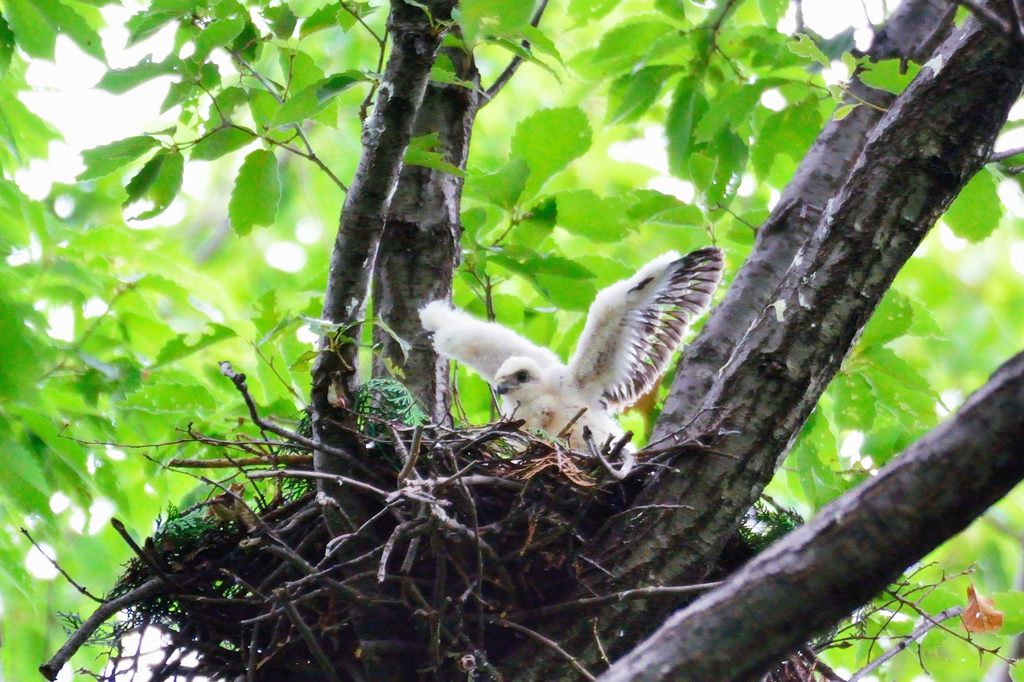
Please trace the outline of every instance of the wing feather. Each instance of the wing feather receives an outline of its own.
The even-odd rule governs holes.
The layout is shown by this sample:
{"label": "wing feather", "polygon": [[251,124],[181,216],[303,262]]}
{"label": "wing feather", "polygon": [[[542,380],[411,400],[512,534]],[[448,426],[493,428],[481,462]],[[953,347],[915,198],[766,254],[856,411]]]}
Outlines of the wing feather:
{"label": "wing feather", "polygon": [[634,276],[610,286],[600,292],[591,307],[575,354],[568,364],[569,375],[585,395],[600,395],[610,408],[623,407],[635,401],[655,385],[665,370],[691,321],[707,307],[720,280],[724,264],[722,251],[714,246],[692,252],[681,258],[674,252],[664,254],[646,265]]}
{"label": "wing feather", "polygon": [[467,365],[489,382],[493,382],[498,369],[508,358],[520,356],[530,358],[543,368],[560,363],[560,359],[551,351],[536,345],[507,328],[497,323],[481,321],[458,309],[453,309],[446,301],[438,300],[427,304],[419,311],[421,324],[426,331],[433,332],[434,347],[439,354]]}

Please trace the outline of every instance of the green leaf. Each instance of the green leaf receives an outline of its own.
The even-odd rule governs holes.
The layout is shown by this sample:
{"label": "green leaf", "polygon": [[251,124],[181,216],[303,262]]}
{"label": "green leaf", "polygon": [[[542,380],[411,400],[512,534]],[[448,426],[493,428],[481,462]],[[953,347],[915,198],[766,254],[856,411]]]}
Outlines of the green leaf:
{"label": "green leaf", "polygon": [[681,67],[661,65],[642,68],[637,72],[620,77],[611,83],[609,94],[609,109],[607,117],[609,124],[634,122],[646,112],[657,99],[667,78],[679,71]]}
{"label": "green leaf", "polygon": [[56,31],[44,15],[41,6],[32,0],[6,0],[5,7],[9,23],[18,44],[29,56],[53,60],[56,35]]}
{"label": "green leaf", "polygon": [[332,99],[353,86],[366,80],[365,75],[357,71],[347,71],[326,77],[298,92],[281,105],[274,117],[273,126],[280,126],[296,123],[314,116],[325,108]]}
{"label": "green leaf", "polygon": [[57,32],[71,39],[85,53],[105,63],[106,57],[98,33],[86,21],[78,11],[68,4],[57,0],[35,0],[37,5]]}
{"label": "green leaf", "polygon": [[468,45],[473,45],[485,36],[502,36],[516,38],[523,37],[524,30],[529,26],[533,11],[533,3],[520,0],[461,0],[453,15],[462,26],[464,39]]}
{"label": "green leaf", "polygon": [[290,38],[297,24],[297,18],[289,5],[282,4],[277,6],[264,8],[261,12],[275,36],[281,39],[285,39]]}
{"label": "green leaf", "polygon": [[[148,220],[162,213],[171,203],[180,191],[183,178],[184,159],[179,151],[162,151],[152,158],[129,183],[127,189],[129,198],[125,201],[124,207],[138,200],[148,200],[152,206],[133,218],[133,220]],[[132,185],[142,176],[137,186]],[[156,169],[150,169],[151,164]]]}
{"label": "green leaf", "polygon": [[15,36],[8,23],[4,17],[0,13],[0,76],[5,75],[9,68],[15,50],[16,44]]}
{"label": "green leaf", "polygon": [[586,116],[579,107],[562,108],[543,109],[534,113],[519,123],[513,136],[511,145],[512,155],[526,161],[531,170],[525,192],[526,196],[533,196],[551,176],[563,169],[573,160],[584,154],[591,145],[591,129]]}
{"label": "green leaf", "polygon": [[997,192],[997,182],[992,172],[983,168],[965,186],[944,215],[943,220],[957,236],[968,239],[972,242],[978,242],[989,236],[998,226],[1003,214],[1002,205]]}
{"label": "green leaf", "polygon": [[872,315],[861,336],[859,343],[863,348],[873,345],[882,345],[908,333],[914,316],[912,304],[909,299],[891,288],[886,294]]}
{"label": "green leaf", "polygon": [[92,180],[107,176],[132,162],[160,144],[155,138],[148,136],[136,136],[84,151],[82,155],[86,168],[77,178],[78,181]]}
{"label": "green leaf", "polygon": [[702,117],[694,132],[695,139],[700,142],[705,142],[713,138],[722,129],[734,130],[747,119],[760,98],[763,91],[768,86],[767,82],[753,85],[742,85],[737,89],[730,91],[711,102],[706,113]]}
{"label": "green leaf", "polygon": [[592,241],[610,243],[619,242],[625,238],[634,225],[628,218],[626,202],[619,198],[603,198],[588,190],[577,190],[558,194],[557,207],[558,224],[569,232],[583,236]]}
{"label": "green leaf", "polygon": [[304,38],[312,34],[325,29],[339,26],[339,15],[343,10],[340,2],[330,2],[316,10],[302,21],[300,28],[300,37]]}
{"label": "green leaf", "polygon": [[870,384],[860,375],[840,373],[829,388],[833,399],[833,409],[836,423],[842,428],[848,428],[863,431],[867,431],[872,427],[876,413],[876,398]]}
{"label": "green leaf", "polygon": [[465,186],[465,192],[466,196],[499,206],[509,211],[516,205],[525,188],[527,178],[530,172],[526,162],[518,158],[514,158],[497,171],[493,173],[487,174],[475,171],[468,176]]}
{"label": "green leaf", "polygon": [[193,148],[190,156],[190,160],[213,160],[247,145],[255,139],[249,132],[233,127],[226,127],[218,129],[201,139]]}
{"label": "green leaf", "polygon": [[174,73],[176,65],[176,60],[165,60],[164,62],[154,63],[148,57],[140,63],[124,69],[113,69],[106,72],[97,85],[99,88],[115,94],[121,94],[130,90],[143,83],[158,77]]}
{"label": "green leaf", "polygon": [[762,17],[769,28],[775,28],[785,13],[789,5],[789,0],[757,0],[758,8]]}
{"label": "green leaf", "polygon": [[1005,591],[995,593],[990,596],[998,610],[1002,611],[1004,615],[1003,627],[997,633],[1004,636],[1012,636],[1024,632],[1024,591]]}
{"label": "green leaf", "polygon": [[276,218],[281,192],[280,182],[276,157],[270,152],[262,149],[251,152],[243,163],[236,180],[229,204],[229,215],[232,227],[238,235],[248,234],[254,225],[271,225]]}
{"label": "green leaf", "polygon": [[669,167],[672,173],[680,177],[688,177],[688,160],[694,144],[693,134],[697,124],[708,109],[708,105],[703,92],[703,87],[700,81],[691,77],[686,77],[679,82],[673,95],[666,126],[666,133],[668,140]]}
{"label": "green leaf", "polygon": [[196,98],[201,94],[201,90],[191,81],[179,81],[171,84],[167,94],[161,105],[160,114],[165,113],[175,106]]}
{"label": "green leaf", "polygon": [[645,59],[652,45],[674,28],[662,20],[628,20],[604,34],[598,46],[590,55],[589,68],[604,74],[611,74],[630,71]]}
{"label": "green leaf", "polygon": [[209,24],[200,34],[195,43],[195,51],[191,58],[195,61],[204,61],[213,49],[227,45],[239,35],[245,26],[247,20],[239,16],[234,18],[219,19]]}
{"label": "green leaf", "polygon": [[704,215],[700,208],[691,204],[687,204],[676,198],[653,190],[635,190],[631,195],[634,201],[627,211],[627,217],[632,221],[639,223],[650,223],[670,225],[704,226],[706,222]]}
{"label": "green leaf", "polygon": [[830,66],[830,60],[819,48],[812,38],[806,34],[800,33],[794,39],[788,43],[789,49],[794,53],[800,56],[813,60],[826,69]]}
{"label": "green leaf", "polygon": [[17,397],[22,391],[29,390],[37,378],[40,367],[41,358],[30,331],[25,322],[27,311],[0,290],[0,338],[4,339],[4,352],[0,354],[0,403],[6,398]]}
{"label": "green leaf", "polygon": [[462,177],[466,176],[465,171],[445,160],[442,151],[437,150],[439,143],[439,134],[436,132],[416,137],[410,140],[404,159],[405,164],[425,167]]}
{"label": "green leaf", "polygon": [[608,14],[619,4],[619,0],[571,0],[568,9],[569,15],[574,18],[576,25],[581,25],[599,20]]}
{"label": "green leaf", "polygon": [[215,323],[209,323],[203,333],[194,340],[190,340],[192,335],[181,334],[167,343],[160,351],[154,364],[149,370],[153,370],[189,356],[211,345],[236,336],[235,332],[231,328]]}
{"label": "green leaf", "polygon": [[[901,63],[901,59],[889,59],[878,62],[863,60],[858,76],[864,83],[872,87],[885,90],[895,94],[901,93],[920,70],[920,66],[912,62]],[[900,72],[906,66],[905,74]]]}
{"label": "green leaf", "polygon": [[880,346],[871,346],[863,351],[862,356],[883,375],[895,381],[912,390],[934,396],[934,393],[926,379],[914,368],[890,349]]}

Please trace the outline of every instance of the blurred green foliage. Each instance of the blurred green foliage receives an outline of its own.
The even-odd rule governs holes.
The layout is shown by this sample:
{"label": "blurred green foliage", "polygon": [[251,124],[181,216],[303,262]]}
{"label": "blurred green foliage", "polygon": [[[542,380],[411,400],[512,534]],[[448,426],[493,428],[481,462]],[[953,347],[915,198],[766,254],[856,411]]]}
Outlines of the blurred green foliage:
{"label": "blurred green foliage", "polygon": [[[181,441],[187,427],[220,439],[248,429],[242,403],[215,363],[228,358],[245,373],[264,412],[286,422],[301,418],[331,244],[347,182],[359,158],[361,114],[376,89],[387,3],[310,0],[155,0],[146,4],[98,0],[1,0],[0,5],[0,254],[0,441],[5,473],[0,478],[3,679],[26,680],[63,639],[58,612],[88,611],[90,605],[65,581],[29,574],[23,525],[52,550],[63,568],[97,593],[109,588],[130,551],[105,522],[111,508],[140,538],[153,531],[155,518],[198,486],[196,480],[161,470],[161,463],[181,454],[202,456],[202,447]],[[503,92],[480,113],[473,135],[463,208],[463,257],[454,302],[482,317],[490,308],[501,321],[564,356],[571,352],[593,294],[666,249],[687,250],[715,241],[726,249],[730,276],[742,264],[759,226],[825,121],[850,111],[836,103],[843,90],[823,69],[858,61],[840,48],[777,30],[789,4],[782,0],[741,0],[722,18],[723,4],[676,0],[572,0],[552,3],[539,29],[530,26],[526,2],[463,1],[458,18],[488,84],[516,53],[527,62]],[[864,479],[958,405],[1024,338],[1024,205],[1019,178],[991,165],[975,178],[901,273],[768,489],[774,499],[807,515]],[[95,87],[123,97],[155,81],[166,91],[162,104],[140,114],[138,130],[109,130],[96,119],[104,144],[82,152],[84,167],[76,181],[29,194],[25,182],[63,134],[29,107],[30,66],[57,56],[102,61],[115,52],[120,56]],[[1012,591],[1020,571],[1024,510],[1016,493],[931,557],[933,564],[909,578],[923,585],[974,566],[974,574],[945,581],[921,603],[932,612],[963,601],[968,579],[1008,610],[1004,632],[976,637],[985,646],[1004,646],[1022,628],[1020,593]],[[899,655],[884,669],[885,680],[918,680],[924,665],[935,680],[977,680],[995,660],[938,628],[924,640],[921,656]],[[482,380],[459,371],[460,406],[472,422],[491,418],[491,399]],[[853,672],[879,653],[865,643],[829,653],[833,667]],[[868,81],[897,92],[910,78],[891,62],[872,66]],[[408,162],[443,168],[430,139],[420,139],[409,149]],[[894,637],[912,629],[912,618],[877,615],[873,627]],[[626,425],[642,432],[658,412],[626,414]],[[458,81],[442,60],[432,74],[441,83]],[[77,666],[94,666],[95,649],[77,656]],[[142,56],[123,64],[126,45]]]}

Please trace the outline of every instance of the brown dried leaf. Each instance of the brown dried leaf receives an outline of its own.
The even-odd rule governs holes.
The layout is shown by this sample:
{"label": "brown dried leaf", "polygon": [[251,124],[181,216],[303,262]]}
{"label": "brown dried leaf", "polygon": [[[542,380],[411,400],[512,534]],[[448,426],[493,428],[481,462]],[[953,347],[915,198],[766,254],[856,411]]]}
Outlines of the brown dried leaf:
{"label": "brown dried leaf", "polygon": [[1004,613],[996,609],[993,600],[977,593],[972,582],[968,587],[967,591],[968,599],[964,612],[961,617],[964,626],[967,631],[973,633],[982,633],[996,631],[1003,625]]}

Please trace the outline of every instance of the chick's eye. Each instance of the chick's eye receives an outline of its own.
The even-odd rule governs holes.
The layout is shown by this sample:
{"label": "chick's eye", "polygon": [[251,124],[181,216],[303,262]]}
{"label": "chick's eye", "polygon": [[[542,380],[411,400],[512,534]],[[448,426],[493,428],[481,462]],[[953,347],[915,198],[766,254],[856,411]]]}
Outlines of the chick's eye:
{"label": "chick's eye", "polygon": [[516,373],[515,377],[518,382],[524,382],[528,380],[529,376],[526,371],[520,371]]}

